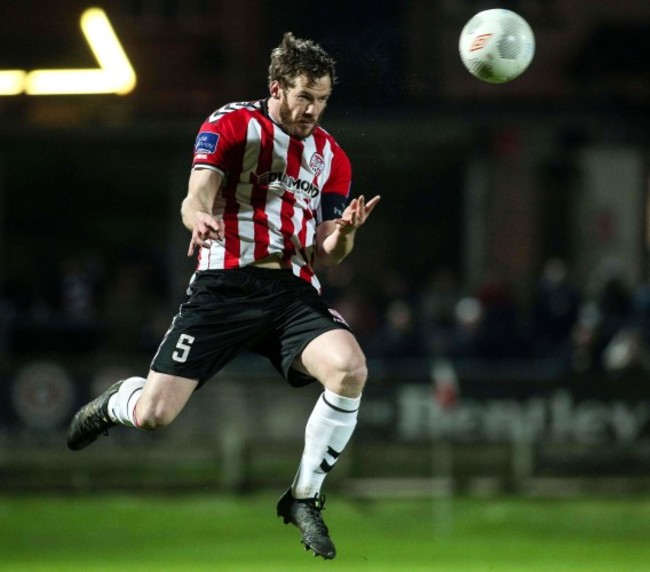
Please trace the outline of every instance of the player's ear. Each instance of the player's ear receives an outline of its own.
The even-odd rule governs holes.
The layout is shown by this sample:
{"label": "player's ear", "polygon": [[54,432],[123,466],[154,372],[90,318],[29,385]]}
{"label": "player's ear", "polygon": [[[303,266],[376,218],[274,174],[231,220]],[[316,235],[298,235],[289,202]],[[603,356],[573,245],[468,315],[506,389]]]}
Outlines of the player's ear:
{"label": "player's ear", "polygon": [[281,87],[278,81],[276,80],[275,80],[270,83],[269,89],[270,87],[270,94],[272,98],[276,99],[280,99]]}

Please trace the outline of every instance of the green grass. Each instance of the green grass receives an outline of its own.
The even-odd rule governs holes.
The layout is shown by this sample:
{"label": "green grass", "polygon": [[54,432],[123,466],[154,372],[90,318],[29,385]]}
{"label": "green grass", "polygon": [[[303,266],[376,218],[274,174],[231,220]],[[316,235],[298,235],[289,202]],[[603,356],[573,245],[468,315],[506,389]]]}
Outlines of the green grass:
{"label": "green grass", "polygon": [[360,572],[417,571],[472,572],[602,571],[623,572],[648,571],[650,559],[650,498],[614,499],[530,500],[508,497],[489,499],[456,498],[449,506],[430,500],[351,501],[338,494],[331,494],[324,514],[340,553],[335,561],[325,562],[302,551],[297,530],[283,525],[274,515],[276,496],[257,494],[248,496],[190,496],[0,497],[0,570],[5,572],[170,571],[297,571],[323,569]]}

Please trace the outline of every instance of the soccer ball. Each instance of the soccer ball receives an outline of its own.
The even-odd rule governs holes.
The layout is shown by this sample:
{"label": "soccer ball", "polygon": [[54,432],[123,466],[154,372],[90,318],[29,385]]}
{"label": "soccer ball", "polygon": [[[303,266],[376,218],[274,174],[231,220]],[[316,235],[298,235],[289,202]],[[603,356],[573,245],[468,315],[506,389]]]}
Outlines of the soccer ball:
{"label": "soccer ball", "polygon": [[534,32],[524,18],[512,11],[504,9],[490,9],[478,13],[469,20],[462,30],[459,40],[459,50],[461,59],[464,65],[472,75],[483,81],[496,84],[508,82],[516,78],[525,71],[533,59],[535,48]]}

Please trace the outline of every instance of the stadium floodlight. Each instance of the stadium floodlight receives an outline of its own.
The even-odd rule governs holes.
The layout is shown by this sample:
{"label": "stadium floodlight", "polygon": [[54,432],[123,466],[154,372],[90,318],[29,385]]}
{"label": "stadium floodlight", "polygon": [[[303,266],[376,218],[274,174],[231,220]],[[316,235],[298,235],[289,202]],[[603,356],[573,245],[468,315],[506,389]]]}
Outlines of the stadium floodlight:
{"label": "stadium floodlight", "polygon": [[29,95],[105,94],[109,93],[126,94],[134,89],[136,82],[136,74],[104,10],[97,8],[89,8],[82,14],[80,22],[82,31],[100,67],[93,69],[39,69],[28,72],[20,70],[0,71],[0,95],[15,95],[24,91]]}

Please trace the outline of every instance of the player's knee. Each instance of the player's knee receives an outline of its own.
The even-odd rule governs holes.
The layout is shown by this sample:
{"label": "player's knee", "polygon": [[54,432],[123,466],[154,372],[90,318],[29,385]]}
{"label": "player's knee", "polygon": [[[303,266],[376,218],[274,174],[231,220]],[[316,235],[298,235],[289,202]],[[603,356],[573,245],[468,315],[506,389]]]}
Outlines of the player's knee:
{"label": "player's knee", "polygon": [[367,366],[364,357],[347,362],[333,377],[327,385],[328,389],[332,390],[337,394],[349,397],[358,397],[362,392],[368,376]]}
{"label": "player's knee", "polygon": [[364,359],[364,362],[353,369],[350,370],[344,381],[345,388],[350,393],[356,396],[361,394],[365,385],[368,376],[368,372],[366,364]]}

